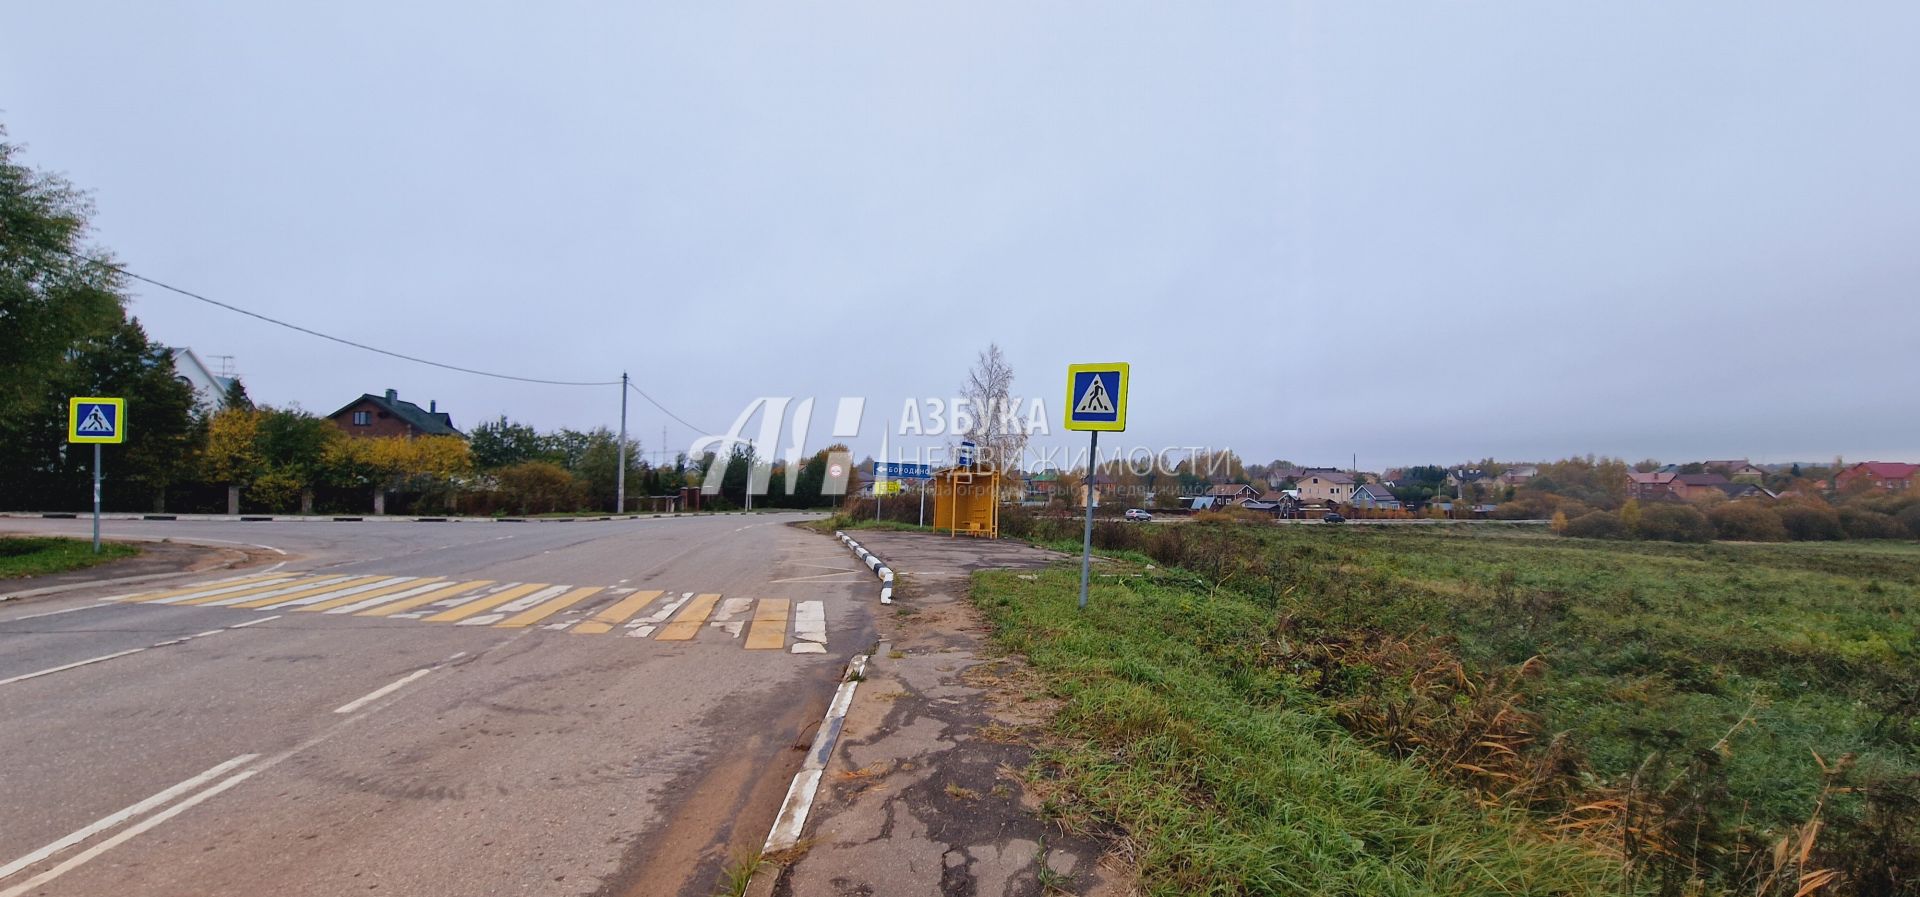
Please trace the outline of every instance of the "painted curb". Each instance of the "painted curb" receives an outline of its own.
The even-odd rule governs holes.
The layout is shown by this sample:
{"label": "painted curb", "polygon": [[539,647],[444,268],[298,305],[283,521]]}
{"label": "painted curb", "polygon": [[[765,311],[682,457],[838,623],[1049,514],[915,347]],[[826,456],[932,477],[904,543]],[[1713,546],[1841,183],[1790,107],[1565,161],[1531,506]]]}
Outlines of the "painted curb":
{"label": "painted curb", "polygon": [[763,853],[773,853],[791,849],[799,842],[825,769],[841,732],[857,686],[864,673],[870,655],[859,655],[849,662],[846,674],[835,694],[800,772],[795,775],[763,848]]}
{"label": "painted curb", "polygon": [[880,592],[880,602],[884,605],[892,604],[895,576],[894,571],[876,556],[872,554],[843,531],[836,531],[835,535],[878,577],[882,585]]}

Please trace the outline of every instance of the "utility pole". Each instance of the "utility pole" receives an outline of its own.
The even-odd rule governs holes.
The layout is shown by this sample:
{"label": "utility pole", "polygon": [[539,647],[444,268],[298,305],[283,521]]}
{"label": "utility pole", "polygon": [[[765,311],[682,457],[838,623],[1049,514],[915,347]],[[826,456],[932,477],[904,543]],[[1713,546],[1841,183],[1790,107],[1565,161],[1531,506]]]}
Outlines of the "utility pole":
{"label": "utility pole", "polygon": [[621,409],[619,439],[617,454],[616,490],[616,514],[624,514],[626,509],[625,501],[627,422],[629,379],[627,372],[623,371],[621,382]]}

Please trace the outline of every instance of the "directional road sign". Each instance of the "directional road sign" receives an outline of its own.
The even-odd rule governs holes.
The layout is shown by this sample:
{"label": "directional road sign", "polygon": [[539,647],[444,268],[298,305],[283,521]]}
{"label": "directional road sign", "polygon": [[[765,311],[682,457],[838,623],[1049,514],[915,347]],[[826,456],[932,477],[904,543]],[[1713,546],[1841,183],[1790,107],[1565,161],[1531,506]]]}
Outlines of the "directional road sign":
{"label": "directional road sign", "polygon": [[930,464],[907,462],[886,462],[874,461],[873,466],[873,475],[878,478],[907,479],[927,479],[932,477],[932,469]]}
{"label": "directional road sign", "polygon": [[115,444],[124,442],[126,434],[125,398],[85,397],[70,398],[69,443]]}
{"label": "directional road sign", "polygon": [[1065,429],[1082,431],[1124,431],[1126,427],[1126,409],[1129,369],[1128,363],[1070,364],[1069,369]]}

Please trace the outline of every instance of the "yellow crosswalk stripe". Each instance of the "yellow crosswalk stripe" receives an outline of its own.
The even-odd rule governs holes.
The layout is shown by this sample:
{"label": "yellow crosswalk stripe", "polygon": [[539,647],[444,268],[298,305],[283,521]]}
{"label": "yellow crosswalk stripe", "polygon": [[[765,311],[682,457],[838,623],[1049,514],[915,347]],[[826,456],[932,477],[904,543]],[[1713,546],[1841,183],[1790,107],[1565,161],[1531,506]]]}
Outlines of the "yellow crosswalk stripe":
{"label": "yellow crosswalk stripe", "polygon": [[427,622],[455,622],[477,614],[548,587],[546,583],[530,583],[509,588],[497,593],[471,601],[425,618]]}
{"label": "yellow crosswalk stripe", "polygon": [[789,599],[762,599],[756,607],[749,632],[744,647],[748,650],[780,650],[784,645],[784,636],[790,605]]}
{"label": "yellow crosswalk stripe", "polygon": [[492,580],[476,580],[457,584],[358,612],[355,616],[383,617],[409,610],[493,584]]}
{"label": "yellow crosswalk stripe", "polygon": [[411,589],[425,587],[429,580],[421,578],[413,578],[403,582],[366,591],[335,598],[309,605],[292,608],[293,610],[311,612],[324,611],[362,601]]}
{"label": "yellow crosswalk stripe", "polygon": [[520,628],[532,625],[603,590],[603,587],[581,587],[570,591],[495,624],[495,628]]}
{"label": "yellow crosswalk stripe", "polygon": [[291,600],[318,595],[341,589],[346,589],[377,582],[387,578],[380,576],[365,576],[324,585],[242,602],[227,606],[238,608],[255,608]]}
{"label": "yellow crosswalk stripe", "polygon": [[225,589],[250,583],[258,583],[268,580],[283,582],[293,579],[295,575],[288,573],[260,574],[223,582],[201,583],[193,586],[167,591],[137,594],[126,597],[120,600],[132,602],[147,602],[182,596],[219,589]]}
{"label": "yellow crosswalk stripe", "polygon": [[657,640],[690,640],[695,636],[721,596],[715,593],[698,594],[680,612],[673,621],[667,624],[656,637]]}
{"label": "yellow crosswalk stripe", "polygon": [[620,625],[651,602],[665,593],[660,590],[643,590],[638,591],[599,611],[592,618],[573,627],[572,632],[587,634],[600,634],[608,632],[615,626]]}
{"label": "yellow crosswalk stripe", "polygon": [[278,591],[289,591],[304,585],[312,585],[330,582],[338,584],[346,577],[299,576],[286,579],[273,581],[238,590],[223,590],[216,594],[210,594],[187,598],[169,603],[179,606],[188,606],[208,604],[218,602],[228,602],[249,596],[255,596]]}

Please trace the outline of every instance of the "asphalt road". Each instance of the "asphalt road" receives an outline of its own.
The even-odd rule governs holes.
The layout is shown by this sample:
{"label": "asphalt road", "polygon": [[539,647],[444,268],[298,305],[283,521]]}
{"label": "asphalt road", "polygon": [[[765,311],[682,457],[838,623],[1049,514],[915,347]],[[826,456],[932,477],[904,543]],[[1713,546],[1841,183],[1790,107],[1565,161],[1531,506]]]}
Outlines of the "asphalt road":
{"label": "asphalt road", "polygon": [[[23,895],[709,895],[722,866],[760,843],[848,658],[871,644],[873,580],[834,540],[788,526],[793,514],[511,524],[114,522],[107,534],[267,546],[287,553],[259,567],[0,605],[0,897]],[[0,531],[84,533],[87,521],[4,520]]]}

